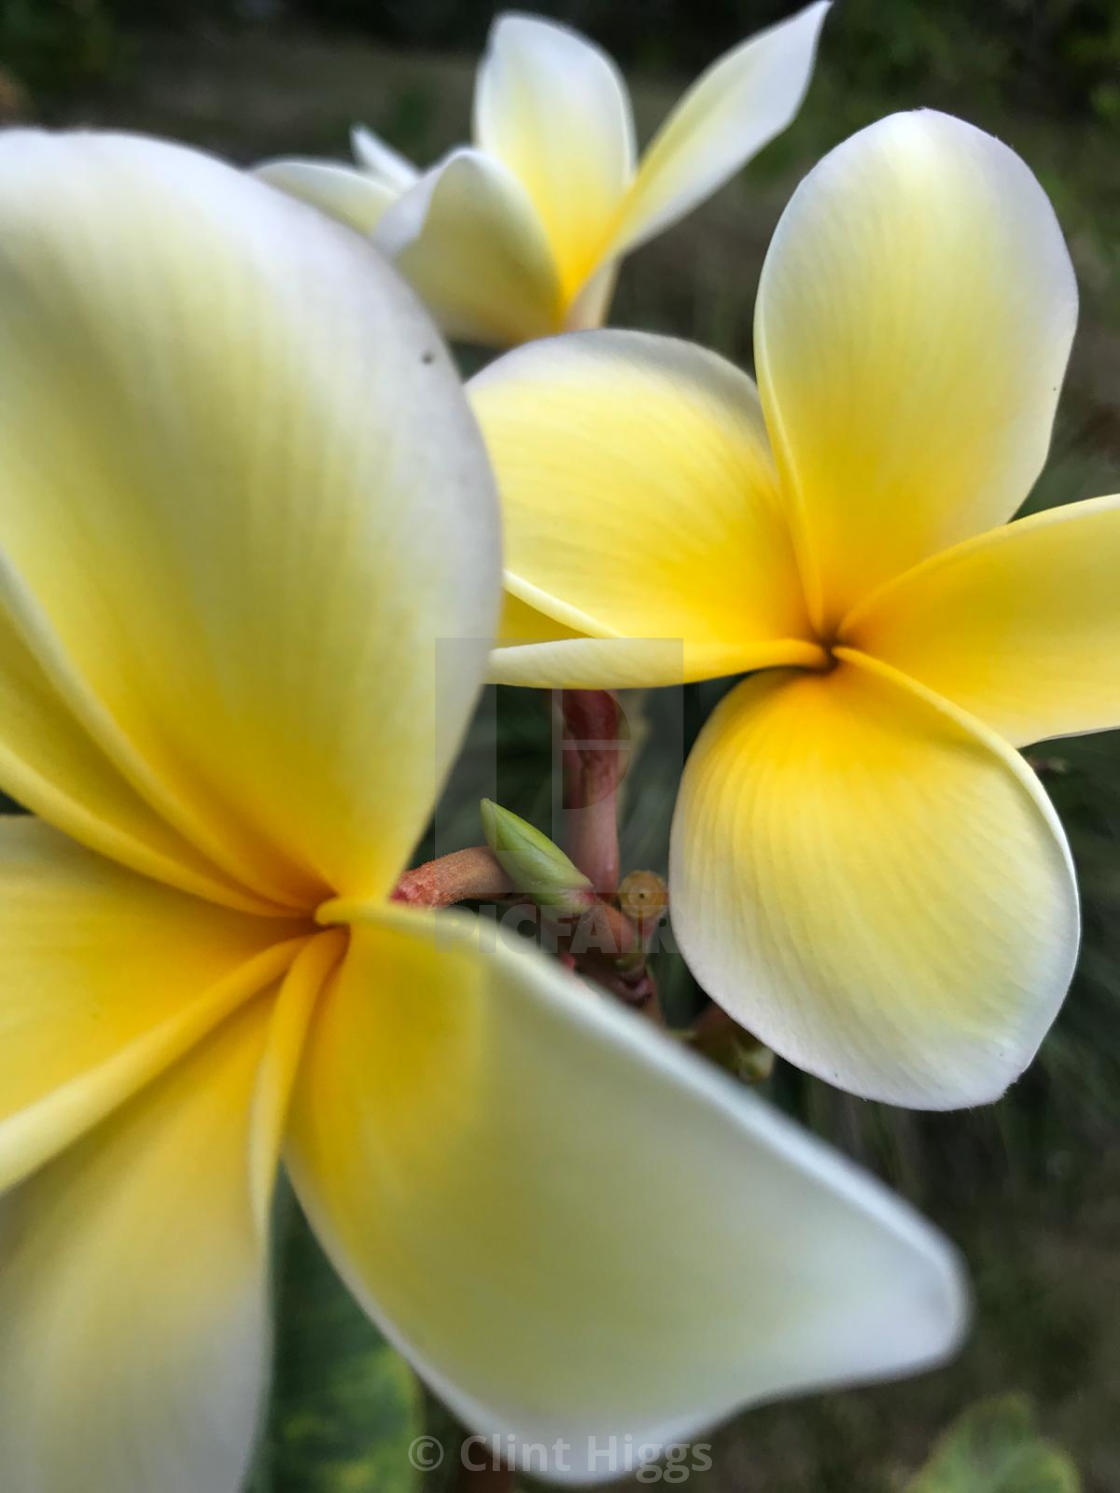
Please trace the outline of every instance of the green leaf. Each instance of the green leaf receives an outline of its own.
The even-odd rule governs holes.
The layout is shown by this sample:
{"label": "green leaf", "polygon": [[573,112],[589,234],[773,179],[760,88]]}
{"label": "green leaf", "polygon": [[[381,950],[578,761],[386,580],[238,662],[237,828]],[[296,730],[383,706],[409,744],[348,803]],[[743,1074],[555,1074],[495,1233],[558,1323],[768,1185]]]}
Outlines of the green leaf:
{"label": "green leaf", "polygon": [[906,1487],[906,1493],[1080,1493],[1081,1483],[1077,1469],[1067,1454],[1041,1437],[1035,1424],[1033,1405],[1025,1395],[1009,1395],[981,1401],[964,1412],[940,1439],[928,1464]]}
{"label": "green leaf", "polygon": [[418,1478],[408,1459],[409,1444],[423,1433],[423,1396],[409,1365],[381,1338],[335,1274],[289,1193],[278,1200],[275,1321],[276,1349],[271,1401],[257,1467],[247,1493],[416,1493]]}

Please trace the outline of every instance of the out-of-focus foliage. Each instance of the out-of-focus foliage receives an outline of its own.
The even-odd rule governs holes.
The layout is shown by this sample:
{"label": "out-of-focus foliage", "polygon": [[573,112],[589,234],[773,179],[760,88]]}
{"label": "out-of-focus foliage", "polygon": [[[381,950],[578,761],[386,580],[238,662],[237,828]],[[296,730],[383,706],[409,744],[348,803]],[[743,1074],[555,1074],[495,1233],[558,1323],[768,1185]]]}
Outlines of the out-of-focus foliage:
{"label": "out-of-focus foliage", "polygon": [[[907,86],[930,77],[969,77],[976,85],[1012,95],[1012,102],[1091,108],[1113,117],[1120,109],[1120,13],[1111,0],[991,0],[981,5],[965,0],[844,0],[845,23],[840,60],[855,85]],[[542,0],[531,8],[591,32],[620,59],[632,65],[685,69],[701,67],[748,31],[776,21],[791,11],[788,0],[625,0]],[[477,46],[495,8],[488,0],[386,0],[374,6],[367,0],[291,0],[289,11],[308,21],[325,21],[399,43],[453,48]]]}
{"label": "out-of-focus foliage", "polygon": [[0,121],[25,111],[24,94],[47,103],[71,90],[105,79],[116,65],[121,41],[107,0],[0,0]]}
{"label": "out-of-focus foliage", "polygon": [[[1086,115],[1120,125],[1120,6],[1107,0],[949,0],[843,0],[843,25],[830,28],[829,47],[833,60],[853,89],[963,88],[1001,104]],[[140,26],[182,31],[215,26],[312,26],[344,31],[410,47],[478,50],[494,12],[505,7],[493,0],[161,0],[155,7],[142,0],[0,0],[0,65],[48,102],[69,86],[101,76],[116,63],[120,38]],[[789,0],[535,0],[529,8],[587,30],[627,66],[677,73],[697,70],[746,35],[791,13]]]}
{"label": "out-of-focus foliage", "polygon": [[410,1443],[423,1432],[423,1396],[409,1365],[383,1341],[327,1262],[289,1193],[282,1192],[278,1204],[280,1239],[276,1276],[276,1365],[268,1422],[256,1472],[246,1493],[414,1493],[419,1481],[407,1455]]}
{"label": "out-of-focus foliage", "polygon": [[903,1493],[1080,1493],[1081,1483],[1076,1467],[1067,1454],[1044,1439],[1037,1430],[1033,1405],[1024,1395],[1010,1395],[984,1401],[966,1410],[940,1439],[929,1462],[906,1487]]}

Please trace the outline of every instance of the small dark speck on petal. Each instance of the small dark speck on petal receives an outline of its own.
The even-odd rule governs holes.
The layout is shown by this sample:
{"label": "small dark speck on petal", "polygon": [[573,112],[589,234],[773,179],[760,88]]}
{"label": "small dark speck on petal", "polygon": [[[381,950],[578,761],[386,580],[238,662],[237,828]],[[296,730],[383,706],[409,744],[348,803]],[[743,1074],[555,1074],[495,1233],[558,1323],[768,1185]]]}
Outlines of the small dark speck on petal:
{"label": "small dark speck on petal", "polygon": [[421,360],[423,364],[428,365],[433,364],[435,357],[433,350],[425,350],[422,355]]}

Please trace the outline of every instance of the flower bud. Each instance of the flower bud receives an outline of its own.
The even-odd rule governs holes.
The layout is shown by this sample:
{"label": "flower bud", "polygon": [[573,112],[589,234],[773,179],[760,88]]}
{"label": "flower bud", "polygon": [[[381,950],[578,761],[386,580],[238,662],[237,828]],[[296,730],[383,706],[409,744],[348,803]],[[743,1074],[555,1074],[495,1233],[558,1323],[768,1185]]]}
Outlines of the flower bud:
{"label": "flower bud", "polygon": [[577,916],[586,910],[595,900],[591,882],[555,844],[530,823],[490,800],[483,799],[480,806],[483,831],[487,844],[518,892],[524,893],[538,906],[556,916]]}
{"label": "flower bud", "polygon": [[646,870],[635,870],[628,873],[619,884],[618,899],[621,909],[634,924],[645,933],[650,933],[667,913],[669,894],[666,881],[655,872]]}

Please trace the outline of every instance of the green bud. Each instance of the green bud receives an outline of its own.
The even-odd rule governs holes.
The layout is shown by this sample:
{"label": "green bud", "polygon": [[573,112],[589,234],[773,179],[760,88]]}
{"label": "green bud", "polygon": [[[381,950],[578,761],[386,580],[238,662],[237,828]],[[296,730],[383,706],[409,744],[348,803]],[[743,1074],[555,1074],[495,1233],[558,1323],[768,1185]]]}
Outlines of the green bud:
{"label": "green bud", "polygon": [[483,831],[487,844],[518,892],[526,894],[536,905],[559,916],[574,916],[584,912],[594,899],[591,882],[555,844],[530,823],[490,800],[482,799],[480,809]]}

